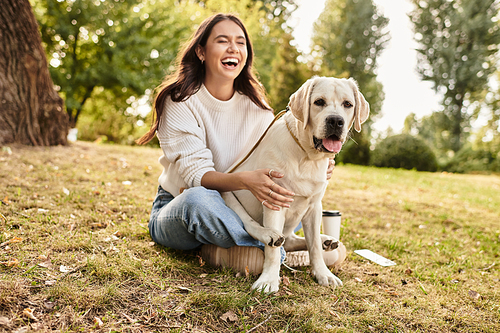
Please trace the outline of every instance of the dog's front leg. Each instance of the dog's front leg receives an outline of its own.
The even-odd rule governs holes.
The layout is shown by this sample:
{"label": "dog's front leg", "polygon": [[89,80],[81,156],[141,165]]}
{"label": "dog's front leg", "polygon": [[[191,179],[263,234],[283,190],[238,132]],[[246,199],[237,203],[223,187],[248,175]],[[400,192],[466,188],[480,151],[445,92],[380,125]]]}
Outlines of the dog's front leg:
{"label": "dog's front leg", "polygon": [[[256,282],[252,285],[252,289],[267,292],[277,292],[279,288],[279,275],[281,263],[281,251],[280,247],[273,247],[266,244],[265,247],[265,256],[262,274]],[[285,219],[285,214],[284,209],[276,211],[264,207],[263,217],[264,227],[274,230],[283,230]]]}
{"label": "dog's front leg", "polygon": [[246,231],[254,238],[267,245],[271,246],[278,247],[282,245],[285,239],[282,233],[277,231],[276,229],[266,228],[254,220],[247,212],[240,202],[236,197],[233,192],[223,192],[222,196],[227,206],[231,208],[239,216],[243,223]]}
{"label": "dog's front leg", "polygon": [[320,235],[320,228],[322,212],[321,202],[311,208],[306,214],[303,225],[304,233],[308,248],[310,261],[312,269],[312,273],[315,277],[320,285],[326,286],[330,285],[337,286],[341,286],[342,284],[341,280],[337,277],[329,270],[324,261],[322,251],[322,243]]}

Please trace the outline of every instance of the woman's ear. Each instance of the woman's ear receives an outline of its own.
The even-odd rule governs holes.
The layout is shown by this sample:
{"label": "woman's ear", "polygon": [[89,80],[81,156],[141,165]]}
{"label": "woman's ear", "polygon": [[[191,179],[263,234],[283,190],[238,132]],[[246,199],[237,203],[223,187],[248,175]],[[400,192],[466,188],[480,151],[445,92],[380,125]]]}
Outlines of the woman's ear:
{"label": "woman's ear", "polygon": [[205,54],[203,46],[197,45],[195,51],[199,59],[202,63],[205,61]]}

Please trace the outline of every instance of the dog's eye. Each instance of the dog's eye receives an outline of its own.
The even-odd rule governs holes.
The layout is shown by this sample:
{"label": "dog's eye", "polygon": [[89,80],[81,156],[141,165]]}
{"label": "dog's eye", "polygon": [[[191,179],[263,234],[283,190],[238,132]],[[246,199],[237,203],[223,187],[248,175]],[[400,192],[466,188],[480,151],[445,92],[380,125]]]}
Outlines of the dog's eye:
{"label": "dog's eye", "polygon": [[325,106],[326,104],[325,100],[323,99],[317,99],[314,103],[315,105],[320,106]]}
{"label": "dog's eye", "polygon": [[348,102],[350,101],[345,101],[341,104],[346,108],[350,108],[353,107],[352,103]]}

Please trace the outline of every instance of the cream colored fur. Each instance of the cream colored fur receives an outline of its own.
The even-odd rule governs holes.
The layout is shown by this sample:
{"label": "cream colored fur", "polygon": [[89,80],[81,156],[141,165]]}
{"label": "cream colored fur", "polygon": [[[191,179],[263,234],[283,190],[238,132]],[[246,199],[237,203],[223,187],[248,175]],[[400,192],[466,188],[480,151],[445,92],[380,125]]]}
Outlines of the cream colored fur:
{"label": "cream colored fur", "polygon": [[[331,244],[338,241],[329,236],[319,234],[322,215],[322,199],[328,183],[326,177],[329,157],[334,157],[334,153],[320,151],[314,147],[313,137],[324,138],[326,134],[326,118],[333,115],[342,117],[345,123],[339,140],[345,143],[351,125],[359,132],[369,113],[369,106],[354,80],[319,77],[315,77],[305,82],[301,88],[291,96],[289,104],[290,111],[272,126],[260,144],[248,159],[233,172],[269,168],[283,173],[286,177],[273,179],[277,184],[296,193],[290,208],[277,211],[266,208],[248,191],[227,192],[223,194],[226,204],[234,210],[243,221],[246,229],[252,236],[265,244],[265,260],[262,274],[251,288],[273,293],[279,289],[280,253],[279,247],[285,237],[285,249],[289,251],[308,248],[312,272],[320,285],[341,286],[342,282],[325,265],[322,254],[323,249],[330,250],[334,248]],[[297,237],[292,231],[302,222],[305,238]],[[305,151],[296,143],[287,129],[287,123]],[[323,99],[326,105],[322,106],[314,104],[318,99]],[[351,103],[352,107],[345,107],[345,101]]]}

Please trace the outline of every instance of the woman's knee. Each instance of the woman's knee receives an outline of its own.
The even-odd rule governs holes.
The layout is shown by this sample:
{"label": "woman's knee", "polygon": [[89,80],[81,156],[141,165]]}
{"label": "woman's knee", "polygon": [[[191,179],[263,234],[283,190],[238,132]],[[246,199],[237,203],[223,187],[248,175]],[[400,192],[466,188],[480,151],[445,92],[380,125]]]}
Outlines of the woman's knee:
{"label": "woman's knee", "polygon": [[208,189],[201,186],[197,186],[186,190],[181,194],[182,202],[185,207],[194,206],[198,208],[201,206],[205,206],[208,208],[214,207],[214,205],[225,204],[219,192],[215,190]]}

